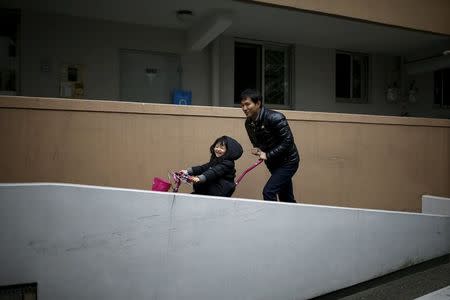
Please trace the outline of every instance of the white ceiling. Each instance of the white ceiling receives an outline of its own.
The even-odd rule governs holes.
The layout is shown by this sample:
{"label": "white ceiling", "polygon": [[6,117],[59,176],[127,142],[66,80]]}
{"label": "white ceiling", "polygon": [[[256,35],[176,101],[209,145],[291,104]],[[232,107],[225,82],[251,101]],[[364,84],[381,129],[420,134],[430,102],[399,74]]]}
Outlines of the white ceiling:
{"label": "white ceiling", "polygon": [[[187,29],[206,18],[223,11],[231,13],[233,22],[224,34],[245,38],[276,42],[290,43],[361,52],[411,55],[415,53],[437,53],[450,48],[450,37],[392,27],[317,14],[250,3],[246,1],[218,0],[167,0],[161,1],[151,0],[51,0],[1,0],[2,7],[29,9],[38,11],[128,23],[143,24],[161,27]],[[176,18],[176,11],[182,9],[193,10],[194,16],[191,24],[184,23]]]}

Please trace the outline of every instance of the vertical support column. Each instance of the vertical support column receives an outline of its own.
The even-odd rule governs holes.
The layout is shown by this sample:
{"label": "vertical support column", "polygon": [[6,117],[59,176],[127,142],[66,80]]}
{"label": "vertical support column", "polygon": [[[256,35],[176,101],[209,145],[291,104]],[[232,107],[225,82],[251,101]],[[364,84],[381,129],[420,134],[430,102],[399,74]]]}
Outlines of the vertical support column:
{"label": "vertical support column", "polygon": [[211,45],[211,90],[212,102],[212,106],[220,106],[220,50],[220,43],[219,38],[215,38]]}

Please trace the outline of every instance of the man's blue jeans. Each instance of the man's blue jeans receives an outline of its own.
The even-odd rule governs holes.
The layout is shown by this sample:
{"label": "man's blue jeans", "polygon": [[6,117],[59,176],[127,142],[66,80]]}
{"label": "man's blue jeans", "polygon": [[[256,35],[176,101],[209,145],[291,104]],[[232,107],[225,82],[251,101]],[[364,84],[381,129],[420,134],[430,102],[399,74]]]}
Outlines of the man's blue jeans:
{"label": "man's blue jeans", "polygon": [[263,190],[263,196],[264,200],[271,201],[277,201],[277,194],[280,202],[287,202],[296,203],[294,198],[293,189],[292,178],[298,169],[300,163],[296,162],[297,163],[288,163],[274,169],[269,169],[271,176],[267,182]]}

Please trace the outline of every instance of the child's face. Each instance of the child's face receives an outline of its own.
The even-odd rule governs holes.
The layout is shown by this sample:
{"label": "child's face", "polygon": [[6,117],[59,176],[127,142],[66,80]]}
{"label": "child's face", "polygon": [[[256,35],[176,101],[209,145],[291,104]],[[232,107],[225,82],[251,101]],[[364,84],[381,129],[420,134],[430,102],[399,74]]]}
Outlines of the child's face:
{"label": "child's face", "polygon": [[224,155],[226,153],[227,149],[225,145],[218,143],[217,143],[214,148],[214,152],[216,156],[216,157],[220,157]]}

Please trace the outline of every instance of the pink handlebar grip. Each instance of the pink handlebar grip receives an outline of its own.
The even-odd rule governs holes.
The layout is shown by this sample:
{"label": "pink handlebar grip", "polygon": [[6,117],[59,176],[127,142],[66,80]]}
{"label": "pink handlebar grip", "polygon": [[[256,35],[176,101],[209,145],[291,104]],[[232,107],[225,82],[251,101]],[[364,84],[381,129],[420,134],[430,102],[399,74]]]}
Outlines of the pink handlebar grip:
{"label": "pink handlebar grip", "polygon": [[238,185],[245,175],[250,171],[256,167],[264,161],[261,159],[260,159],[252,165],[243,172],[238,178],[235,182],[236,185]]}

